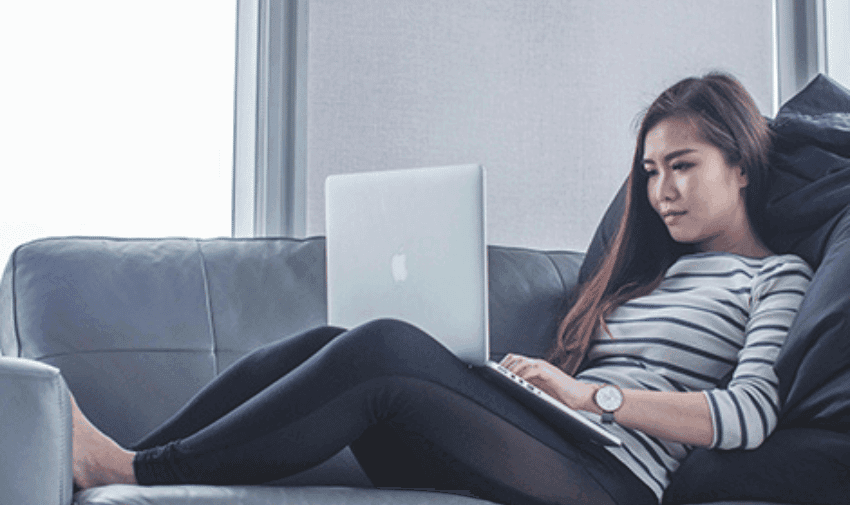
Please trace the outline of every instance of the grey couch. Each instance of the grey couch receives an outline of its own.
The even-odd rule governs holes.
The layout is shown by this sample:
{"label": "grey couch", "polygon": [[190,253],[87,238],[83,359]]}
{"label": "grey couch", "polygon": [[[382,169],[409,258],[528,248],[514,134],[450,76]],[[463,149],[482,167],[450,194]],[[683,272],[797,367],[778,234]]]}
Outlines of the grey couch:
{"label": "grey couch", "polygon": [[[0,504],[66,505],[72,502],[70,423],[66,386],[73,391],[83,411],[103,430],[122,444],[132,443],[177,410],[196,391],[241,355],[260,345],[326,322],[324,239],[320,237],[307,239],[159,239],[61,238],[40,240],[19,246],[10,259],[0,282],[0,397],[4,427],[0,435]],[[375,490],[348,448],[318,467],[262,487],[168,486],[110,486],[78,492],[72,499],[79,505],[132,504],[336,504],[340,503],[459,504],[483,503],[473,497],[419,490]],[[535,355],[544,355],[577,280],[584,253],[552,252],[493,246],[489,247],[492,353],[496,359],[509,350]]]}
{"label": "grey couch", "polygon": [[[70,431],[68,403],[63,393],[66,383],[92,422],[123,445],[132,443],[172,414],[201,387],[232,362],[255,347],[326,323],[324,239],[125,240],[102,238],[61,238],[36,241],[19,247],[8,262],[0,287],[0,403],[4,407],[4,430],[0,438],[5,455],[0,470],[0,503],[66,505],[71,502]],[[275,487],[225,487],[191,486],[148,488],[136,486],[112,486],[76,493],[77,504],[149,504],[434,503],[474,503],[473,498],[441,493],[374,490],[348,449],[319,467],[276,483]],[[544,353],[569,290],[574,287],[582,254],[569,252],[551,253],[491,247],[493,352],[498,355],[512,349],[539,355]],[[520,343],[514,341],[519,335],[530,337]]]}

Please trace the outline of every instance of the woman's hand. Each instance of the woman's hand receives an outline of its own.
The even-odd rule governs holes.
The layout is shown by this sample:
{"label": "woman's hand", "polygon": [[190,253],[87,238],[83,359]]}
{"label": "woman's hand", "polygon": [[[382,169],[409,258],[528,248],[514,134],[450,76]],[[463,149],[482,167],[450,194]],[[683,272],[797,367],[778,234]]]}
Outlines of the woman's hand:
{"label": "woman's hand", "polygon": [[[623,427],[638,429],[648,434],[659,438],[696,446],[709,447],[713,440],[713,428],[707,399],[702,392],[664,392],[628,389],[623,389],[624,400],[621,408],[615,412],[615,421]],[[571,377],[547,361],[509,353],[500,364],[520,377],[572,408],[602,414],[601,410],[592,399],[599,386],[580,382]]]}
{"label": "woman's hand", "polygon": [[596,386],[580,382],[545,360],[513,354],[508,354],[503,359],[500,364],[528,382],[575,410],[598,411],[592,398],[597,388]]}

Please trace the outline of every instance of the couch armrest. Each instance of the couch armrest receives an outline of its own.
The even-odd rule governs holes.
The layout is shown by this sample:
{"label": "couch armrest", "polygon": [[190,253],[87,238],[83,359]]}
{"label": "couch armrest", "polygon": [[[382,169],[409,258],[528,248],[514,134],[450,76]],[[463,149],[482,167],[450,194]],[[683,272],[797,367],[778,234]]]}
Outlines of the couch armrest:
{"label": "couch armrest", "polygon": [[2,457],[0,464],[0,486],[4,503],[51,505],[69,505],[72,498],[72,441],[70,401],[66,384],[58,369],[36,361],[19,358],[0,357],[0,453]]}

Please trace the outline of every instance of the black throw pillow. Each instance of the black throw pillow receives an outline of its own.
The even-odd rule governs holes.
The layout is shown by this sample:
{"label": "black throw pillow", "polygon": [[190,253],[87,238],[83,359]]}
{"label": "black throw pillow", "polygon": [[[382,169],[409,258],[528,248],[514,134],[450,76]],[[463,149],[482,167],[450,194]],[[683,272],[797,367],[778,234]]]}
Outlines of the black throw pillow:
{"label": "black throw pillow", "polygon": [[776,430],[758,449],[750,451],[718,451],[696,449],[675,474],[663,497],[663,505],[698,504],[727,500],[736,501],[748,500],[821,505],[846,504],[850,496],[850,436],[830,431],[813,429]]}

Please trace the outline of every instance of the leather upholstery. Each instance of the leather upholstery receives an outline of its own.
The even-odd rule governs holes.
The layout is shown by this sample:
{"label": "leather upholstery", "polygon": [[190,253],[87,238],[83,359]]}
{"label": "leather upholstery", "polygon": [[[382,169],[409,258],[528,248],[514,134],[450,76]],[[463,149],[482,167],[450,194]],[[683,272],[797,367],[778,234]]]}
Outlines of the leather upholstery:
{"label": "leather upholstery", "polygon": [[[241,355],[255,347],[326,322],[324,238],[305,239],[162,239],[64,238],[39,240],[18,247],[10,260],[0,286],[0,324],[0,352],[39,361],[59,368],[82,409],[98,427],[124,445],[132,443],[176,411],[193,393]],[[497,358],[509,350],[544,356],[577,278],[583,254],[574,252],[548,252],[493,246],[489,247],[492,353]],[[318,467],[274,483],[290,486],[339,485],[360,488],[372,486],[348,449]],[[429,503],[442,503],[448,495],[431,493]],[[384,499],[380,493],[365,501]],[[124,488],[121,500],[130,501]],[[292,499],[284,491],[281,500]]]}
{"label": "leather upholstery", "polygon": [[72,475],[69,463],[71,456],[71,426],[70,403],[65,383],[58,369],[39,362],[17,358],[0,357],[0,417],[2,424],[0,431],[0,453],[3,459],[0,463],[0,502],[18,505],[65,505],[70,501],[72,489]]}
{"label": "leather upholstery", "polygon": [[584,254],[573,252],[543,252],[526,249],[491,246],[488,251],[490,272],[489,279],[491,358],[499,361],[508,351],[541,357],[547,354],[561,318],[566,314],[568,297],[576,286],[579,267]]}
{"label": "leather upholstery", "polygon": [[[95,238],[67,238],[39,240],[17,248],[0,283],[0,350],[5,354],[29,359],[0,358],[0,381],[11,381],[23,393],[14,399],[31,406],[17,411],[17,417],[4,416],[4,438],[0,438],[4,456],[0,479],[14,479],[21,496],[15,503],[68,504],[70,495],[70,423],[64,396],[59,393],[64,376],[86,414],[119,442],[130,443],[174,412],[189,396],[242,353],[264,343],[325,322],[324,241],[321,237],[302,240],[289,239],[139,240]],[[242,503],[246,504],[399,503],[474,503],[474,499],[441,493],[367,489],[372,486],[348,449],[320,466],[266,486],[248,487],[173,486],[169,487],[109,486],[75,494],[76,504],[157,504]],[[549,252],[493,246],[489,247],[492,353],[495,359],[508,350],[543,356],[577,280],[583,254],[575,252]],[[51,380],[30,388],[20,375],[4,375],[9,360],[47,371]],[[22,452],[20,434],[31,432],[42,439],[13,462],[21,468],[13,468],[8,455]],[[0,402],[8,402],[8,388],[2,383]],[[62,377],[46,364],[62,369]],[[45,472],[64,478],[44,478]],[[17,474],[33,478],[19,481]]]}
{"label": "leather upholstery", "polygon": [[392,490],[373,490],[342,487],[310,487],[288,488],[234,486],[166,486],[144,487],[121,485],[113,485],[101,488],[95,488],[78,493],[75,498],[75,505],[186,505],[190,504],[205,505],[345,505],[352,504],[387,505],[422,505],[438,503],[442,505],[483,505],[489,502],[463,496],[422,491]]}

